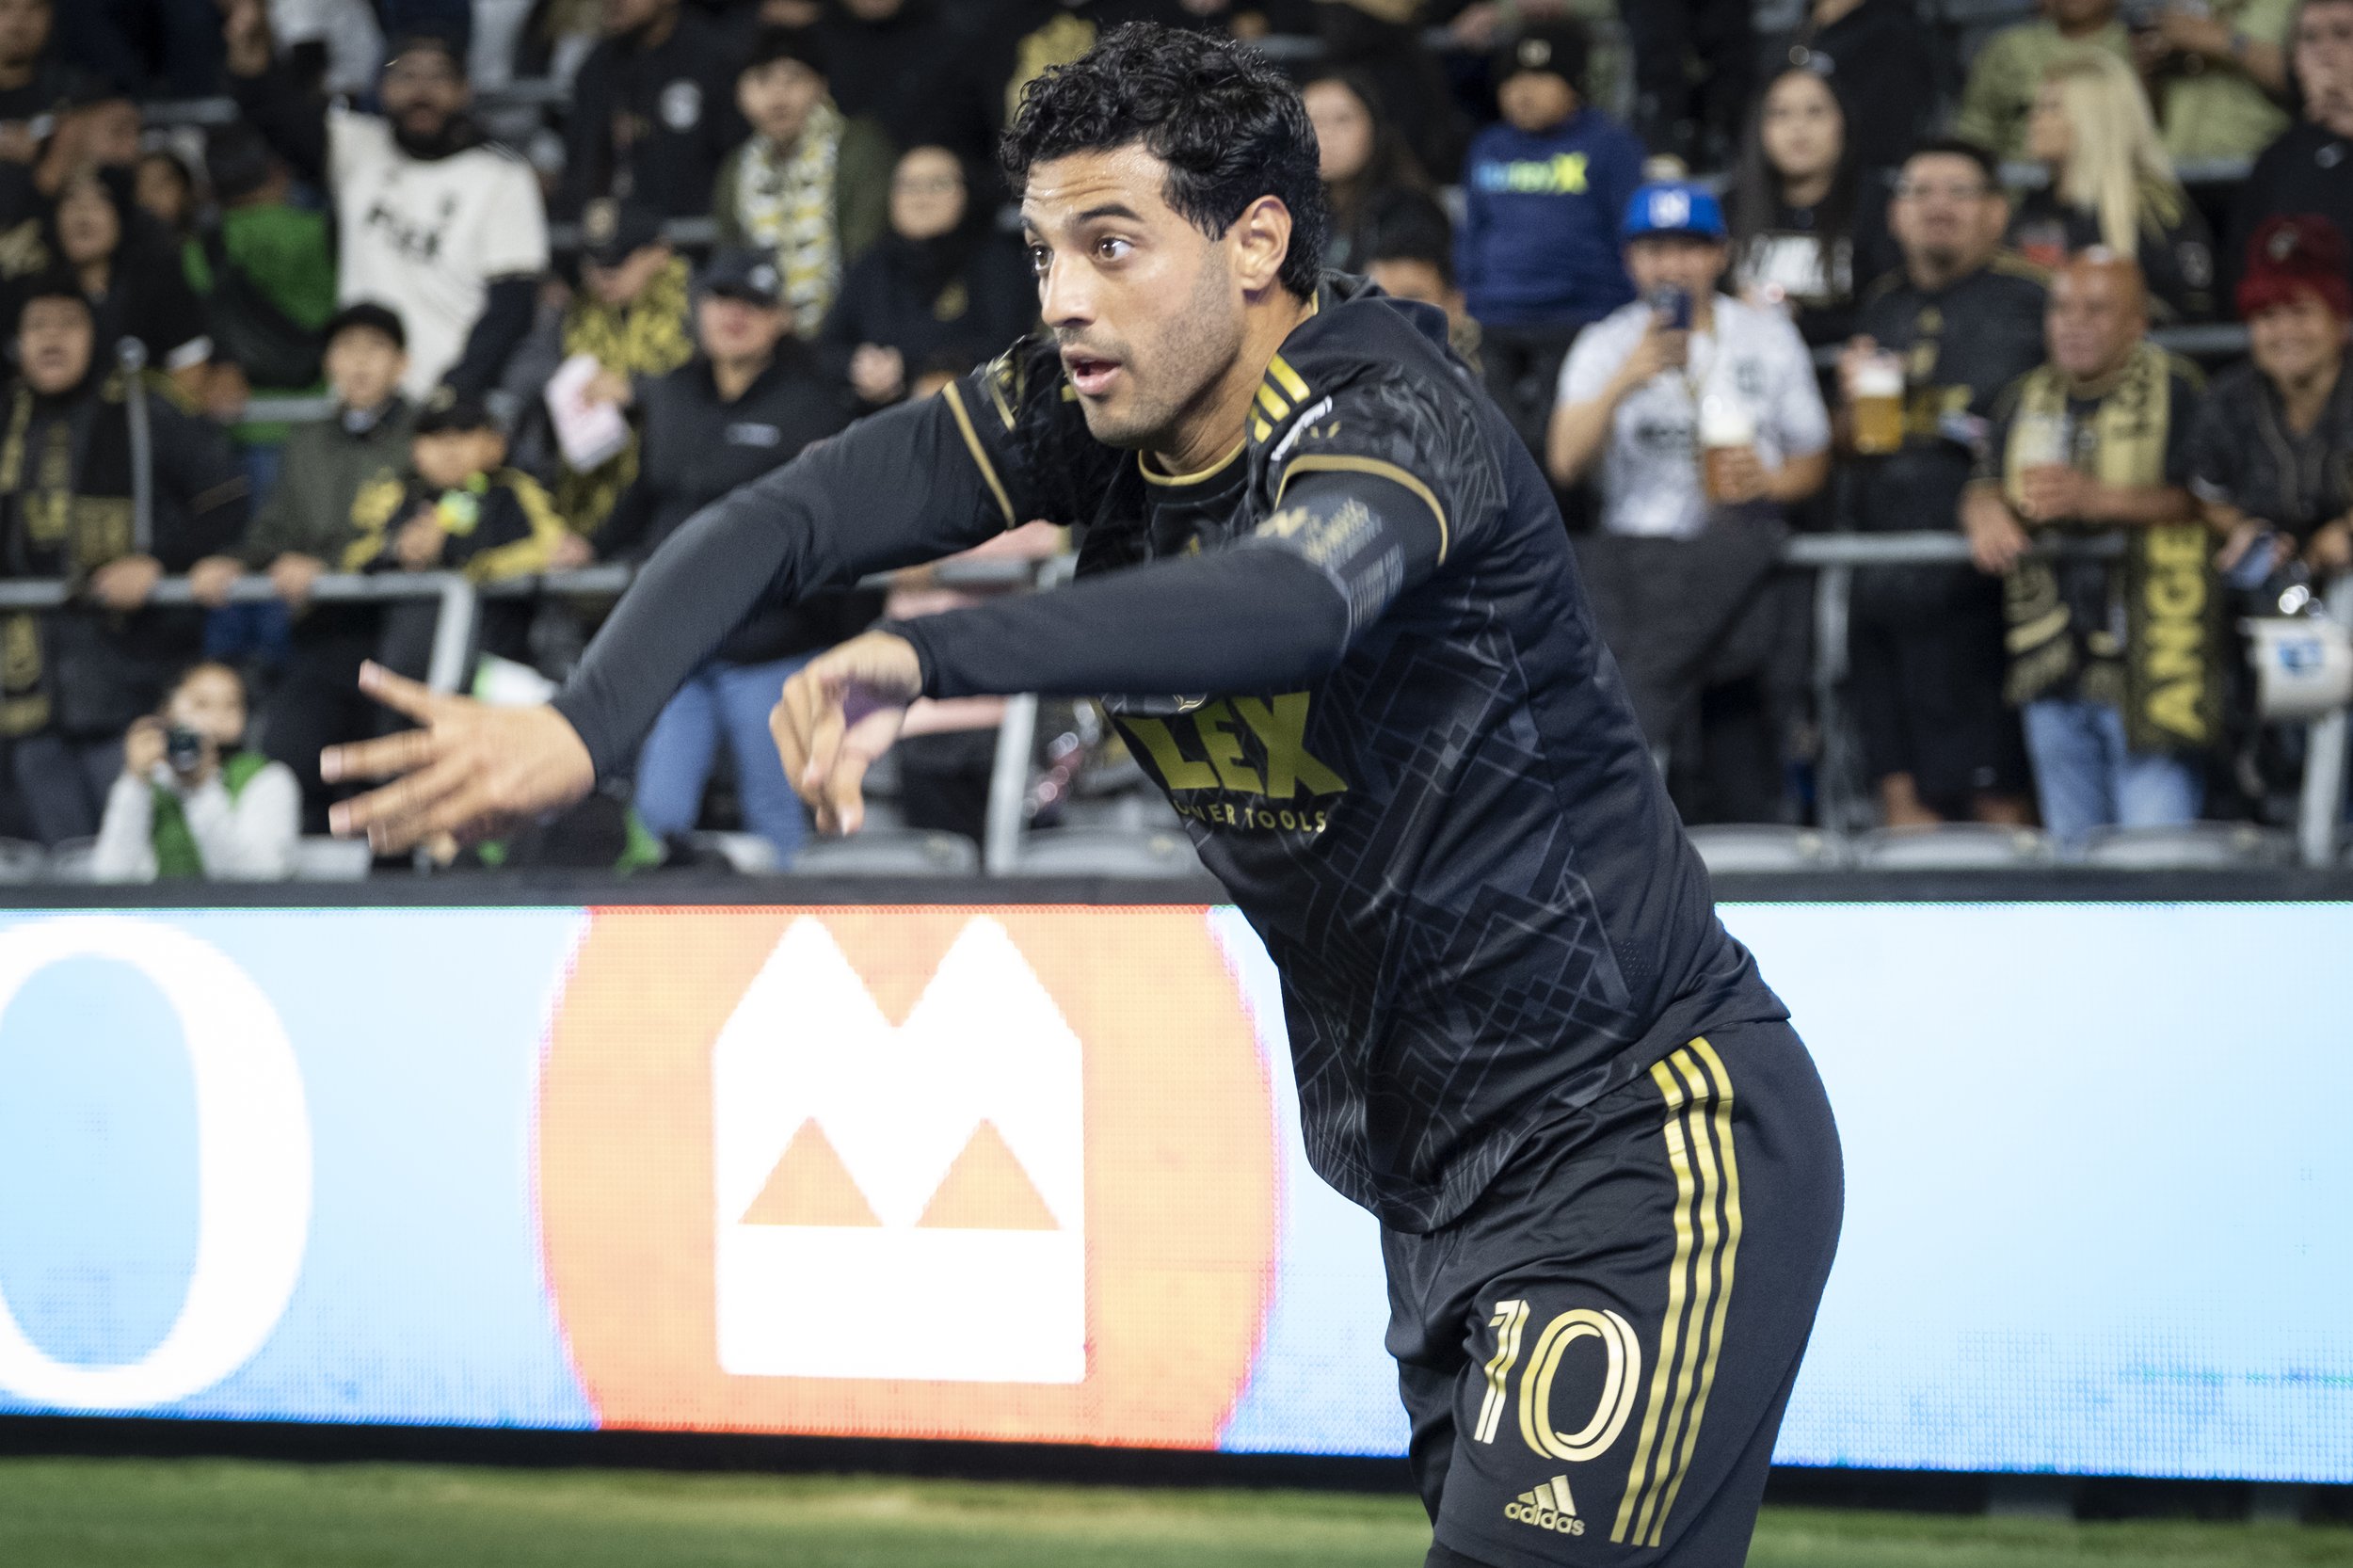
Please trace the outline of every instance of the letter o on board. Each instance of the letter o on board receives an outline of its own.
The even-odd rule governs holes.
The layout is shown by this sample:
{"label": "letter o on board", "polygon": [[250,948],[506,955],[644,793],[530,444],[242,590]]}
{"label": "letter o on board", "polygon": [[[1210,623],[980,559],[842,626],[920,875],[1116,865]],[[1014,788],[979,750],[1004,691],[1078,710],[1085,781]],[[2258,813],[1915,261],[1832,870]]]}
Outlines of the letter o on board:
{"label": "letter o on board", "polygon": [[300,1073],[280,1018],[264,992],[235,963],[211,945],[164,923],[128,917],[65,917],[0,932],[0,1014],[31,978],[53,964],[75,958],[102,958],[132,967],[161,991],[181,1023],[193,1080],[197,1116],[199,1202],[194,1268],[177,1316],[159,1344],[136,1362],[106,1367],[78,1366],[56,1361],[31,1342],[0,1297],[0,1386],[30,1400],[72,1409],[124,1411],[179,1400],[221,1381],[250,1358],[273,1332],[294,1291],[306,1249],[312,1198],[312,1142]]}

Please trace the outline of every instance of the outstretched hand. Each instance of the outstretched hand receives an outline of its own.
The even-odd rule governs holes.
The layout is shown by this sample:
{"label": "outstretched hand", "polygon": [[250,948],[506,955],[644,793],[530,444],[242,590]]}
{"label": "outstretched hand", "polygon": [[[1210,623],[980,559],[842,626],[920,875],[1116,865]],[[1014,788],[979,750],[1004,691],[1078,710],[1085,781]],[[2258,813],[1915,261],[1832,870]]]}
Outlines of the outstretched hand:
{"label": "outstretched hand", "polygon": [[571,805],[594,789],[595,768],[587,749],[568,722],[551,707],[491,707],[463,696],[440,694],[371,663],[361,667],[361,690],[416,722],[419,728],[372,741],[328,748],[321,756],[321,775],[327,781],[391,779],[392,783],[331,808],[330,827],[339,837],[365,836],[377,853],[398,853],[449,835],[460,843],[477,842],[514,824]]}
{"label": "outstretched hand", "polygon": [[810,808],[820,832],[839,836],[856,832],[863,823],[862,780],[868,769],[894,743],[921,687],[920,663],[909,642],[887,632],[867,632],[816,658],[788,680],[769,722],[787,777]]}

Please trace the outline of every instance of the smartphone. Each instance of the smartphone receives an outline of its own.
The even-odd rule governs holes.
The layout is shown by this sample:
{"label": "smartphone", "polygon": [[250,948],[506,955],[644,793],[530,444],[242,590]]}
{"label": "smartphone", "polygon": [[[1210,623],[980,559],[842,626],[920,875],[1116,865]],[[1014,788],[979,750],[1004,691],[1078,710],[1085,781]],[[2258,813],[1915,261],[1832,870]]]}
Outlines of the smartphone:
{"label": "smartphone", "polygon": [[167,728],[165,736],[165,756],[168,764],[174,773],[184,776],[194,775],[201,765],[204,747],[204,738],[200,732],[184,727],[173,726]]}
{"label": "smartphone", "polygon": [[2283,541],[2280,534],[2272,532],[2255,537],[2230,570],[2227,577],[2231,585],[2241,590],[2252,590],[2262,587],[2271,577],[2281,558]]}
{"label": "smartphone", "polygon": [[1647,298],[1661,329],[1671,331],[1688,331],[1691,329],[1693,302],[1691,293],[1682,288],[1670,285],[1654,290]]}

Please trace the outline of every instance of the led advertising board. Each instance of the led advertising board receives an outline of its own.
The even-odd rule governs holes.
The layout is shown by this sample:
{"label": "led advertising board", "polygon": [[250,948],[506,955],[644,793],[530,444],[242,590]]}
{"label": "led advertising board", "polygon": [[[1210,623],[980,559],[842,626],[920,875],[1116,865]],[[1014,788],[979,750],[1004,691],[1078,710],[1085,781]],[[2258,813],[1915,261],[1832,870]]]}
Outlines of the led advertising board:
{"label": "led advertising board", "polygon": [[[1272,964],[1230,908],[1042,906],[213,911],[0,916],[0,1413],[934,1437],[1366,1455],[1403,1452],[1374,1224],[1306,1168]],[[1728,906],[1817,1057],[1843,1129],[1849,1196],[1842,1249],[1776,1457],[1787,1464],[2353,1482],[2353,1258],[2344,1216],[2353,1210],[2353,1050],[2319,986],[2353,944],[2353,905],[2016,904]]]}

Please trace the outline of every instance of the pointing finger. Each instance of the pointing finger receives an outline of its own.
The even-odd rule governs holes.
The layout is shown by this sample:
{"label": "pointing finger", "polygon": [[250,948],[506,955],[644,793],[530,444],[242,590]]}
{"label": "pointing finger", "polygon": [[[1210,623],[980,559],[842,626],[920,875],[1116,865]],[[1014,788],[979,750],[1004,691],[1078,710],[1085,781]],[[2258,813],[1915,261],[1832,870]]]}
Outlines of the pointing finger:
{"label": "pointing finger", "polygon": [[373,662],[362,664],[360,674],[360,688],[376,699],[421,724],[431,724],[445,699],[423,683],[395,673]]}

